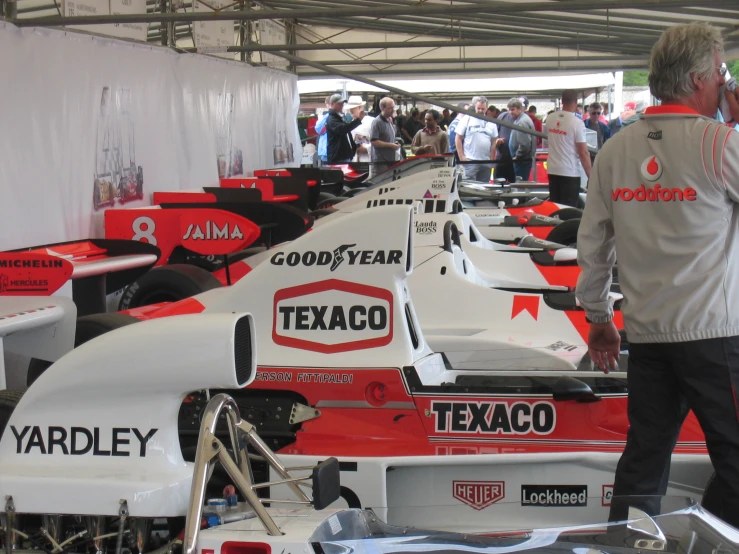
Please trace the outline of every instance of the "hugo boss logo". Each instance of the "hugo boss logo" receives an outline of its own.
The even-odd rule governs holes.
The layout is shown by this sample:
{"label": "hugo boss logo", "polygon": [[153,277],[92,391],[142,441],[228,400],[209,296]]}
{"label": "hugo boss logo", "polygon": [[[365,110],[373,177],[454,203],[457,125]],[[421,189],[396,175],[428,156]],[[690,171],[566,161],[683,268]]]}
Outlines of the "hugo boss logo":
{"label": "hugo boss logo", "polygon": [[147,431],[142,431],[136,428],[114,428],[107,430],[101,430],[100,426],[95,428],[52,426],[47,427],[35,426],[26,426],[19,430],[16,426],[10,426],[16,441],[16,454],[38,453],[45,455],[81,455],[104,456],[145,457],[149,440],[157,433],[158,429],[154,428]]}
{"label": "hugo boss logo", "polygon": [[332,251],[307,251],[302,253],[296,252],[278,252],[272,256],[271,261],[272,265],[293,267],[301,265],[306,267],[317,266],[330,266],[330,271],[334,271],[346,261],[347,265],[392,265],[401,263],[402,250],[352,250],[357,244],[345,244],[339,246]]}
{"label": "hugo boss logo", "polygon": [[430,411],[435,420],[435,429],[437,433],[451,434],[506,435],[521,435],[531,433],[548,436],[554,429],[556,424],[556,410],[550,402],[511,402],[466,402],[432,401]]}
{"label": "hugo boss logo", "polygon": [[426,235],[435,234],[437,231],[437,223],[433,221],[427,222],[415,221],[414,224],[416,233],[422,235]]}

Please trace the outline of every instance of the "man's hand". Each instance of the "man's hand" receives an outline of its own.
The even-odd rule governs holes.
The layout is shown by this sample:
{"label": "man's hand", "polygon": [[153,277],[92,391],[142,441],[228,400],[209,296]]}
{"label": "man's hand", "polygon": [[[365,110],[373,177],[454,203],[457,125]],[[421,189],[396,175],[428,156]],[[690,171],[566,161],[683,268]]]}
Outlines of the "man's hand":
{"label": "man's hand", "polygon": [[588,342],[588,351],[592,360],[607,375],[609,371],[618,369],[618,362],[620,351],[621,338],[615,325],[612,321],[604,324],[592,323],[590,327]]}
{"label": "man's hand", "polygon": [[725,95],[728,102],[732,120],[735,122],[739,121],[739,86],[733,91],[726,89],[725,91]]}
{"label": "man's hand", "polygon": [[397,143],[393,143],[392,146],[395,151],[397,151],[401,149],[401,144]]}

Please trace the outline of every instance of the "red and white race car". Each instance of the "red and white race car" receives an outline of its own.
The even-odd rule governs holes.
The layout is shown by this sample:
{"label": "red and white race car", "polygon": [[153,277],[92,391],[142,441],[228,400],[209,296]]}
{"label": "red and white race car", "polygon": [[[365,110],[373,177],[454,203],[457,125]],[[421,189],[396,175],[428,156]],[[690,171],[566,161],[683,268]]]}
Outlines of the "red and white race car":
{"label": "red and white race car", "polygon": [[519,203],[516,196],[504,196],[509,201],[501,207],[465,208],[459,196],[461,174],[456,167],[441,166],[445,158],[441,162],[418,164],[415,171],[403,175],[395,180],[369,187],[351,197],[337,197],[320,205],[330,206],[340,212],[351,212],[361,209],[400,203],[410,204],[420,200],[422,213],[467,213],[486,238],[503,243],[517,243],[529,235],[562,245],[574,245],[576,241],[580,210],[535,198]]}
{"label": "red and white race car", "polygon": [[[419,318],[425,308],[414,304],[409,281],[424,264],[414,263],[412,207],[404,205],[365,210],[334,219],[274,251],[274,255],[231,287],[216,289],[176,303],[129,310],[132,322],[191,313],[229,313],[249,310],[261,322],[254,335],[259,368],[253,385],[232,392],[243,413],[291,465],[303,465],[332,454],[341,461],[345,503],[377,508],[394,523],[417,522],[414,513],[399,507],[411,505],[458,505],[471,525],[483,525],[494,503],[512,502],[511,517],[520,518],[536,505],[552,509],[541,511],[542,521],[561,510],[577,513],[588,508],[583,498],[597,496],[608,504],[616,461],[624,444],[627,429],[625,373],[603,374],[586,368],[556,369],[536,363],[514,369],[492,363],[484,370],[481,357],[470,367],[453,368],[447,357],[432,351],[429,343],[442,334],[426,336]],[[673,459],[669,493],[700,496],[711,471],[700,429],[692,416],[685,422]],[[510,305],[474,303],[455,308],[441,279],[435,291],[442,310],[485,313],[498,309],[522,322],[543,314],[544,303],[540,294],[510,293]],[[446,267],[447,282],[463,280],[465,257],[457,244],[433,259],[439,276]],[[181,430],[194,429],[199,425],[198,397],[181,414]],[[574,343],[564,340],[547,344],[552,356],[565,356]],[[442,331],[444,336],[475,337],[472,325],[464,331],[453,328]],[[549,502],[546,498],[559,498],[567,489],[568,503]],[[531,494],[535,489],[546,493],[532,503]],[[469,271],[465,286],[475,286]],[[515,343],[510,351],[526,352]],[[207,371],[207,356],[200,361]]]}

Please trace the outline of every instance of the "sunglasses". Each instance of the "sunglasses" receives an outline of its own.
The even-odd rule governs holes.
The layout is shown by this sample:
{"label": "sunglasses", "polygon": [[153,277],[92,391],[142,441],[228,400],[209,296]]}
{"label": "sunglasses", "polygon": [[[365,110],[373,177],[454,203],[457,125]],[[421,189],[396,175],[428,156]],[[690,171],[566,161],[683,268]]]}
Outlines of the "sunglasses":
{"label": "sunglasses", "polygon": [[600,111],[595,111],[591,112],[591,115],[601,115],[602,112]]}

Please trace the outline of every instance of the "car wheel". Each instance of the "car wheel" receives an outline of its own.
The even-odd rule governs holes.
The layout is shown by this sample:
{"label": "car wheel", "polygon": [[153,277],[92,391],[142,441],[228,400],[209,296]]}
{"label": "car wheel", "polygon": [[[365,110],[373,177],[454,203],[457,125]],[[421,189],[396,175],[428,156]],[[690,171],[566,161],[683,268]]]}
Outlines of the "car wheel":
{"label": "car wheel", "polygon": [[175,302],[221,286],[220,281],[208,271],[197,266],[182,264],[173,264],[152,269],[126,288],[120,300],[119,310],[126,310],[162,302]]}
{"label": "car wheel", "polygon": [[25,392],[26,389],[11,390],[8,389],[0,391],[0,439],[13,411]]}
{"label": "car wheel", "polygon": [[[125,314],[111,313],[109,314],[95,314],[79,317],[76,322],[74,347],[77,347],[89,341],[110,331],[138,322],[138,318]],[[29,364],[27,375],[27,386],[30,386],[53,363],[42,359],[32,358]]]}
{"label": "car wheel", "polygon": [[581,219],[569,219],[559,224],[552,229],[547,236],[545,240],[571,247],[576,247],[577,241],[577,235]]}
{"label": "car wheel", "polygon": [[573,208],[563,208],[552,213],[549,217],[557,218],[564,221],[574,219],[579,219],[583,217],[583,212],[581,209]]}

